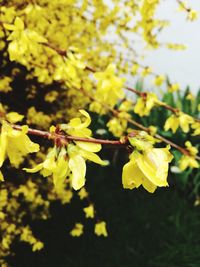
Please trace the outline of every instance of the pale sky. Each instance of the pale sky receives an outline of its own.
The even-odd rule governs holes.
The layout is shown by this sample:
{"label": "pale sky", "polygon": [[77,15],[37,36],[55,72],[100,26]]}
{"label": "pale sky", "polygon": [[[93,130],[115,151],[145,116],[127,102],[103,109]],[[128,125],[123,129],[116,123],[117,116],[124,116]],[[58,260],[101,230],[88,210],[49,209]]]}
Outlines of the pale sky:
{"label": "pale sky", "polygon": [[[159,16],[163,19],[168,19],[171,21],[171,25],[164,30],[160,35],[160,40],[163,41],[186,44],[188,47],[186,50],[177,52],[171,51],[164,48],[160,49],[156,51],[149,51],[146,53],[146,57],[143,62],[147,65],[152,66],[155,72],[161,74],[167,74],[172,82],[177,82],[181,84],[182,88],[188,85],[190,85],[193,92],[197,92],[200,87],[200,19],[194,22],[190,22],[185,19],[186,15],[182,12],[177,12],[177,5],[175,0],[165,0],[160,6],[158,12]],[[188,0],[189,5],[200,12],[200,0]]]}

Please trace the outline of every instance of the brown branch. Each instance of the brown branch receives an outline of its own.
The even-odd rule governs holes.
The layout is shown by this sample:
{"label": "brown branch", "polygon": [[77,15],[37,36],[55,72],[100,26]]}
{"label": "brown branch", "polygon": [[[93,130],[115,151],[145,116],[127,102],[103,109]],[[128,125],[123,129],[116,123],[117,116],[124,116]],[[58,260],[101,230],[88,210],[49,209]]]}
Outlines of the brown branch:
{"label": "brown branch", "polygon": [[[108,140],[102,139],[88,138],[73,136],[65,135],[60,133],[56,133],[56,132],[51,133],[47,131],[40,130],[29,128],[28,130],[28,134],[31,135],[38,136],[46,139],[50,139],[55,141],[59,140],[60,142],[58,143],[62,144],[66,143],[67,145],[67,141],[79,141],[83,142],[99,144],[104,145],[109,145],[114,146],[125,147],[129,145],[129,142],[127,137],[123,137],[125,138],[121,140]],[[158,139],[165,143],[170,145],[178,150],[183,154],[186,155],[190,155],[190,152],[186,149],[181,147],[169,140],[165,138],[158,134],[153,135]],[[150,132],[149,128],[145,127],[131,119],[126,118],[128,122],[136,126],[140,129],[145,131],[149,133]],[[22,130],[22,126],[13,124],[11,124],[12,128],[16,130],[20,131]],[[109,109],[113,114],[114,115],[118,117],[120,113],[121,112],[114,109],[110,108]],[[90,97],[91,100],[96,101],[92,96],[90,96],[84,92],[82,88],[81,90],[83,93],[89,97]],[[200,156],[195,156],[194,158],[198,160],[200,160]],[[106,106],[107,107],[105,104],[104,107]]]}
{"label": "brown branch", "polygon": [[[79,141],[83,142],[100,144],[105,145],[113,145],[124,146],[128,145],[128,139],[126,138],[123,140],[106,140],[102,139],[86,138],[74,136],[72,136],[56,133],[52,133],[45,131],[29,128],[28,130],[28,134],[38,136],[43,138],[52,139],[54,140],[57,139],[68,141]],[[12,128],[16,130],[22,130],[22,126],[12,124]]]}
{"label": "brown branch", "polygon": [[[175,108],[167,104],[166,103],[159,100],[159,101],[155,102],[159,105],[169,110],[175,114],[176,114],[181,111],[177,108]],[[51,44],[47,43],[41,43],[44,45],[50,48],[60,55],[63,56],[67,56],[67,51],[65,50],[59,49],[55,47]],[[141,97],[146,98],[147,94],[147,92],[141,92],[133,88],[126,86],[125,89],[134,93]],[[87,66],[86,65],[85,70],[91,71],[89,72],[95,73],[96,71],[95,69],[89,66]],[[193,117],[195,121],[200,122],[200,119],[196,118]],[[185,114],[189,115],[190,114],[184,113]]]}
{"label": "brown branch", "polygon": [[[70,136],[61,136],[67,140],[72,140],[95,143],[103,144],[118,145],[124,145],[124,143],[120,141],[115,141],[96,139],[89,139]],[[170,145],[181,152],[181,153],[186,155],[190,155],[190,153],[187,149],[183,148],[158,134],[155,134],[155,137],[163,142]],[[98,102],[108,110],[112,112],[116,117],[119,117],[120,111],[119,111],[115,109],[111,108],[105,104],[99,101],[92,96],[87,93],[82,87],[80,90],[81,91],[92,100]],[[133,120],[128,118],[125,118],[128,122],[142,130],[143,130],[149,133],[150,132],[149,128],[148,128]],[[44,42],[44,45],[52,49],[60,55],[62,56],[66,56],[67,55],[67,51],[55,48],[55,47],[50,44],[45,44]],[[174,113],[177,113],[179,110],[170,106],[165,103],[159,100],[158,104],[164,107]],[[138,95],[145,98],[147,94],[147,92],[141,92],[135,89],[128,87],[124,88],[126,89],[133,92]],[[91,72],[96,72],[96,70],[86,65],[85,69],[90,71]],[[37,131],[37,130],[30,129],[30,134],[35,134],[35,130],[37,132],[36,135],[39,135]],[[200,160],[200,156],[195,156],[196,159]],[[194,118],[194,120],[200,122],[200,120],[196,118]],[[46,134],[48,133],[49,134],[47,131]]]}
{"label": "brown branch", "polygon": [[[177,108],[175,108],[167,104],[166,103],[159,100],[155,102],[157,103],[155,104],[157,104],[165,108],[166,109],[170,110],[172,113],[176,114],[180,112],[183,112]],[[141,92],[135,89],[129,87],[125,87],[125,89],[134,93],[141,97],[146,98],[147,94],[147,92]],[[196,118],[193,117],[194,120],[198,122],[200,122],[200,119]],[[190,116],[189,114],[185,113],[183,113],[188,115]]]}
{"label": "brown branch", "polygon": [[[154,137],[171,146],[179,151],[183,154],[186,155],[190,155],[190,152],[186,149],[172,142],[172,141],[165,138],[158,134],[155,134]],[[112,108],[107,105],[96,99],[87,92],[82,88],[80,90],[84,95],[89,97],[91,99],[89,100],[95,101],[99,103],[113,114],[114,116],[119,117],[121,112],[118,110]],[[150,129],[135,121],[131,119],[127,118],[125,118],[129,123],[137,127],[142,130],[147,131],[145,132],[150,133]],[[199,156],[195,156],[195,159],[200,160],[200,158]]]}

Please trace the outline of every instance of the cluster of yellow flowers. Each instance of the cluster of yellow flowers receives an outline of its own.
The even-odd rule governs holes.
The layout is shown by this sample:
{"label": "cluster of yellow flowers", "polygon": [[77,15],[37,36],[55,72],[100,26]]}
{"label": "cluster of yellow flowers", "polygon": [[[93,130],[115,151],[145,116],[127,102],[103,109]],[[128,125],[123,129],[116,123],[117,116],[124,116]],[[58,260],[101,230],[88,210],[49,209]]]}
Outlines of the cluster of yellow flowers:
{"label": "cluster of yellow flowers", "polygon": [[[89,160],[98,164],[103,165],[107,164],[98,157],[94,152],[99,152],[101,149],[101,145],[99,144],[80,142],[82,141],[75,141],[69,144],[66,140],[59,139],[53,149],[48,153],[44,162],[37,165],[31,169],[24,168],[27,172],[32,173],[36,172],[41,171],[41,174],[45,177],[52,175],[55,188],[62,188],[63,184],[68,176],[69,181],[74,189],[78,190],[85,185],[86,165],[85,160]],[[86,120],[82,123],[80,118],[75,118],[70,120],[69,124],[61,124],[60,129],[64,131],[68,135],[80,137],[91,138],[91,130],[87,128],[91,122],[89,114],[85,110],[80,110],[80,113],[86,117]],[[52,134],[56,130],[54,126],[51,129]]]}
{"label": "cluster of yellow flowers", "polygon": [[134,112],[140,116],[148,116],[153,107],[156,105],[157,100],[157,96],[153,93],[145,93],[147,94],[143,97],[140,97],[138,98],[136,103],[134,107]]}
{"label": "cluster of yellow flowers", "polygon": [[[116,104],[118,100],[123,98],[125,95],[123,88],[124,81],[125,80],[120,78],[115,75],[115,65],[111,64],[106,68],[107,69],[103,72],[95,72],[94,76],[97,80],[98,81],[97,86],[95,93],[95,97],[100,101],[107,104],[112,108]],[[102,107],[102,105],[98,102],[94,102],[90,104],[90,110],[96,112],[100,114],[104,114],[108,111],[106,109]]]}
{"label": "cluster of yellow flowers", "polygon": [[183,155],[180,160],[179,163],[179,167],[181,171],[183,171],[187,168],[189,167],[194,168],[199,168],[199,164],[197,160],[195,158],[196,154],[197,156],[198,150],[196,147],[192,146],[191,142],[187,141],[185,144],[188,151],[189,152],[188,155]]}
{"label": "cluster of yellow flowers", "polygon": [[131,110],[132,104],[132,102],[127,100],[124,100],[120,105],[118,109],[119,113],[118,117],[115,117],[108,121],[107,126],[110,132],[115,136],[119,138],[124,135],[126,134],[127,126],[128,124],[127,119],[132,117],[130,115],[128,112]]}
{"label": "cluster of yellow flowers", "polygon": [[134,149],[134,150],[129,157],[130,161],[124,165],[123,169],[122,178],[123,187],[129,189],[138,188],[141,184],[148,192],[153,193],[156,189],[158,187],[168,186],[167,180],[169,163],[170,163],[173,157],[169,150],[169,146],[165,148],[153,148],[153,144],[157,141],[154,138],[148,135],[144,131],[134,137],[129,137],[129,140]]}
{"label": "cluster of yellow flowers", "polygon": [[31,153],[39,151],[39,145],[32,142],[27,135],[28,130],[28,126],[22,126],[22,130],[20,131],[14,130],[8,123],[4,122],[3,122],[1,130],[0,143],[0,165],[1,167],[7,156],[9,158],[10,162],[13,166],[18,167],[23,160],[25,156],[26,156],[30,153]]}
{"label": "cluster of yellow flowers", "polygon": [[[0,266],[7,266],[6,261],[3,259],[10,254],[10,248],[13,242],[16,238],[27,243],[31,245],[33,251],[39,250],[43,248],[43,243],[34,236],[29,226],[25,224],[24,218],[29,214],[32,218],[43,219],[48,218],[49,214],[49,201],[43,198],[43,194],[41,194],[40,189],[40,182],[38,183],[29,180],[24,184],[19,186],[19,188],[15,188],[15,186],[10,183],[4,183],[0,190],[0,219],[1,225],[0,227],[1,231],[0,252]],[[35,211],[40,207],[40,213]]]}
{"label": "cluster of yellow flowers", "polygon": [[[0,51],[2,71],[0,75],[0,97],[3,96],[0,105],[0,120],[1,124],[0,141],[0,167],[6,171],[0,171],[0,227],[4,237],[0,240],[0,265],[6,264],[1,258],[9,254],[10,247],[16,236],[32,246],[33,251],[42,249],[43,243],[33,236],[31,229],[23,220],[26,212],[31,212],[31,218],[47,219],[49,215],[49,207],[51,202],[58,199],[64,204],[70,203],[76,189],[81,201],[87,199],[88,193],[84,187],[86,180],[86,162],[90,161],[104,166],[108,163],[95,154],[100,151],[102,147],[100,143],[93,143],[92,132],[89,128],[91,121],[90,115],[83,108],[95,112],[99,115],[111,115],[106,125],[109,131],[118,139],[126,135],[129,130],[132,114],[137,113],[140,117],[149,116],[152,109],[160,105],[156,94],[149,92],[138,98],[136,104],[126,98],[125,89],[125,74],[137,75],[139,71],[142,78],[152,74],[154,86],[161,86],[166,80],[166,76],[154,74],[150,66],[143,66],[137,62],[130,35],[140,37],[141,42],[148,47],[156,48],[160,45],[157,34],[169,23],[155,18],[157,8],[162,0],[122,1],[111,0],[109,4],[102,0],[97,1],[59,0],[24,1],[10,0],[4,1],[0,7]],[[130,189],[137,188],[141,185],[149,192],[153,193],[157,187],[164,187],[168,185],[167,179],[168,169],[173,156],[169,151],[170,147],[160,148],[155,147],[157,140],[153,137],[156,133],[156,126],[149,126],[150,135],[138,131],[132,138],[130,133],[126,144],[131,152],[128,163],[123,167],[122,176],[123,187]],[[174,134],[179,127],[186,134],[192,128],[194,137],[200,134],[200,123],[181,111],[177,112],[168,118],[164,126],[165,132],[171,129]],[[186,142],[186,152],[179,161],[179,166],[182,171],[189,167],[198,168],[199,164],[196,159],[198,151],[190,142]],[[41,142],[40,146],[29,139],[30,126],[49,131],[47,135],[54,141],[54,147],[47,150],[45,144]],[[83,209],[86,218],[96,219],[93,232],[98,236],[107,236],[106,222],[95,218],[96,211],[93,204],[89,203]],[[12,167],[17,168],[24,167],[24,158],[31,168],[24,168],[25,172],[21,172],[21,176],[27,175],[27,180],[16,187],[6,175],[10,173],[5,163],[8,158]],[[81,236],[84,231],[84,225],[78,221],[70,232],[71,236]],[[199,14],[193,10],[182,4],[182,9],[188,10],[188,20],[195,20]],[[172,93],[179,90],[179,83],[169,84],[168,91]],[[176,50],[183,49],[184,45],[167,43],[166,47]],[[38,172],[46,178],[46,186],[42,186],[42,180],[39,174],[37,179],[32,179],[34,172]],[[17,130],[12,124],[22,122],[29,125],[20,126]],[[46,199],[40,190],[44,187],[46,191]],[[117,116],[113,116],[110,111],[117,109]],[[27,205],[27,210],[22,209],[25,201]],[[37,211],[38,206],[42,208],[41,213]],[[71,135],[75,140],[66,137]],[[88,138],[88,142],[80,140]],[[20,102],[24,103],[23,109]],[[107,38],[111,34],[113,38]],[[80,116],[84,117],[83,121]]]}
{"label": "cluster of yellow flowers", "polygon": [[[108,235],[106,227],[106,223],[103,221],[96,223],[95,226],[94,231],[97,236],[102,236],[107,237]],[[83,234],[83,230],[84,228],[83,224],[79,223],[76,223],[74,227],[71,231],[71,233],[70,231],[71,236],[76,237],[78,237],[82,235]]]}
{"label": "cluster of yellow flowers", "polygon": [[190,124],[191,126],[195,124],[196,125],[194,118],[182,112],[178,112],[177,114],[174,114],[169,117],[166,121],[164,127],[165,131],[168,131],[170,128],[174,134],[180,126],[183,132],[188,133],[190,129]]}

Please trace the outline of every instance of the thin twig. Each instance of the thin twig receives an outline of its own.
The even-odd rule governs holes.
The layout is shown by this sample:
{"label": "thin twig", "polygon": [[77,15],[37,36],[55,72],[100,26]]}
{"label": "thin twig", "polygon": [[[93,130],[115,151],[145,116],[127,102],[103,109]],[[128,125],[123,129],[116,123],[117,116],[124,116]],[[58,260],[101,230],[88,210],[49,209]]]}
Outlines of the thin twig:
{"label": "thin twig", "polygon": [[[167,144],[168,144],[178,150],[183,154],[186,155],[190,155],[190,152],[186,149],[172,142],[172,141],[165,138],[158,134],[155,134],[154,137],[158,139]],[[103,103],[97,99],[96,99],[87,92],[82,88],[79,90],[82,91],[84,95],[88,96],[92,101],[95,101],[99,103],[113,114],[114,116],[119,117],[121,112],[118,110],[114,109]],[[133,120],[129,118],[125,118],[129,123],[137,127],[142,130],[147,131],[145,132],[150,133],[150,129]],[[195,159],[200,160],[200,158],[199,156],[195,156]]]}
{"label": "thin twig", "polygon": [[[124,146],[128,144],[128,139],[120,140],[106,140],[102,139],[88,138],[73,136],[66,135],[62,134],[52,133],[45,131],[29,128],[28,130],[28,134],[31,135],[39,136],[40,137],[50,139],[60,139],[68,141],[79,141],[83,142],[100,144],[105,145],[115,145]],[[13,129],[18,130],[22,130],[22,126],[13,124],[12,127]]]}

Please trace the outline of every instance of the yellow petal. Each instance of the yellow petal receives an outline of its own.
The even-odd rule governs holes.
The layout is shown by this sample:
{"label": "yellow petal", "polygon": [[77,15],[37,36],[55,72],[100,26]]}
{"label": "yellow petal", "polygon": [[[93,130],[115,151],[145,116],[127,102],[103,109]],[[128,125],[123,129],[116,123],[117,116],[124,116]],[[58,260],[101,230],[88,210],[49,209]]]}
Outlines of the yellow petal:
{"label": "yellow petal", "polygon": [[134,161],[131,161],[124,165],[122,175],[122,183],[124,188],[126,189],[130,189],[137,188],[142,184],[142,180],[144,176],[144,175],[140,170],[137,165]]}
{"label": "yellow petal", "polygon": [[52,158],[48,158],[44,161],[43,166],[43,168],[49,170],[49,171],[53,171],[56,167],[56,165],[55,158],[51,157]]}
{"label": "yellow petal", "polygon": [[21,18],[17,17],[16,18],[14,22],[14,24],[17,30],[23,30],[24,28],[24,23]]}
{"label": "yellow petal", "polygon": [[0,172],[0,182],[3,181],[4,181],[4,177],[1,171]]}
{"label": "yellow petal", "polygon": [[76,223],[74,227],[70,232],[70,235],[74,237],[78,237],[83,234],[83,225],[79,223]]}
{"label": "yellow petal", "polygon": [[10,61],[12,61],[17,60],[20,56],[21,55],[19,51],[19,45],[17,41],[12,41],[10,44],[9,42],[8,49]]}
{"label": "yellow petal", "polygon": [[23,168],[23,170],[27,171],[25,172],[34,173],[40,171],[43,167],[43,163],[41,163],[37,165],[33,168]]}
{"label": "yellow petal", "polygon": [[143,173],[154,185],[159,186],[168,186],[167,179],[169,163],[172,159],[172,156],[167,148],[161,149],[163,148],[154,148],[146,151],[144,154],[137,157],[136,162],[138,166]]}
{"label": "yellow petal", "polygon": [[144,178],[142,182],[142,186],[150,193],[154,193],[155,189],[156,191],[157,186],[150,181],[146,178]]}
{"label": "yellow petal", "polygon": [[78,142],[75,142],[80,148],[86,150],[86,151],[95,152],[99,152],[101,149],[101,145],[99,144],[91,143],[76,141]]}
{"label": "yellow petal", "polygon": [[82,123],[80,119],[81,118],[77,118],[71,119],[68,125],[75,128],[76,129],[82,129],[86,128],[90,125],[91,121],[90,115],[85,111],[83,110],[79,110],[80,113],[86,117],[86,120]]}
{"label": "yellow petal", "polygon": [[95,210],[94,212],[94,207],[91,203],[88,207],[86,207],[83,209],[85,213],[86,218],[94,218],[94,214]]}
{"label": "yellow petal", "polygon": [[174,115],[171,115],[166,121],[164,126],[164,130],[167,131],[170,129],[172,129],[172,131],[174,134],[177,130],[179,126],[179,118]]}
{"label": "yellow petal", "polygon": [[57,165],[54,171],[53,172],[53,181],[56,188],[59,189],[63,184],[65,180],[68,173],[68,161],[66,161],[62,155],[60,156],[59,157],[57,161]]}
{"label": "yellow petal", "polygon": [[97,236],[101,236],[102,235],[106,237],[108,236],[107,230],[106,228],[106,224],[103,220],[102,222],[99,222],[95,224],[95,228],[94,231]]}
{"label": "yellow petal", "polygon": [[7,135],[6,131],[5,131],[3,126],[2,125],[2,129],[0,137],[0,167],[1,167],[5,159],[6,155],[7,139]]}
{"label": "yellow petal", "polygon": [[15,123],[21,121],[24,117],[25,116],[18,114],[20,113],[14,112],[9,112],[6,116],[7,120],[11,123]]}
{"label": "yellow petal", "polygon": [[86,166],[84,159],[81,156],[77,155],[72,157],[71,157],[69,161],[69,167],[72,172],[72,186],[75,190],[79,190],[80,188],[84,186],[85,182]]}
{"label": "yellow petal", "polygon": [[101,159],[99,156],[92,152],[81,150],[79,151],[81,152],[79,152],[81,156],[85,157],[84,158],[96,163],[102,165],[106,166],[107,164],[108,163],[102,160]]}

